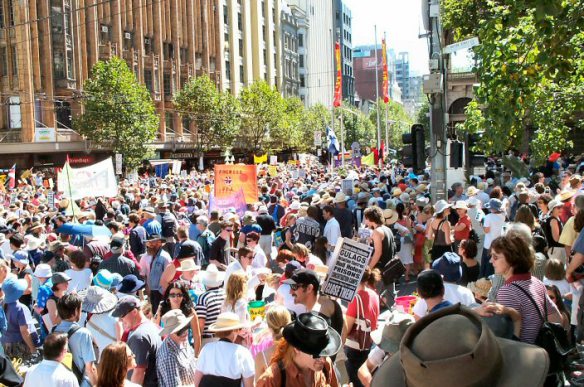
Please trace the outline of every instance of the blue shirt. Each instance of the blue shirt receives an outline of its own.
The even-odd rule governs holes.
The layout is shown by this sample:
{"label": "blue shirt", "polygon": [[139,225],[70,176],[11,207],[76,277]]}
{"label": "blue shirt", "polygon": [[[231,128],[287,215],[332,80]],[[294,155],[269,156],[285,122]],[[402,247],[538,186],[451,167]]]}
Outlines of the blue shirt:
{"label": "blue shirt", "polygon": [[170,256],[166,251],[161,248],[155,257],[153,258],[150,269],[150,273],[148,279],[148,283],[150,290],[158,291],[162,293],[162,287],[160,284],[160,280],[164,271],[166,267],[172,260]]}
{"label": "blue shirt", "polygon": [[160,222],[155,219],[148,219],[143,225],[146,231],[147,236],[149,237],[155,234],[161,235],[162,231],[162,227]]}
{"label": "blue shirt", "polygon": [[[69,349],[73,357],[73,361],[74,361],[79,370],[84,370],[86,362],[87,363],[96,361],[95,353],[93,347],[92,336],[89,330],[82,327],[73,334],[68,341]],[[56,332],[67,333],[72,326],[78,324],[68,321],[63,321],[55,327],[54,331]],[[80,386],[83,387],[90,387],[91,385],[85,376]]]}
{"label": "blue shirt", "polygon": [[573,246],[572,247],[573,251],[577,253],[584,254],[584,233],[582,232],[581,231]]}
{"label": "blue shirt", "polygon": [[443,301],[436,305],[429,311],[430,313],[435,312],[439,310],[453,305],[452,303],[446,300],[443,300]]}

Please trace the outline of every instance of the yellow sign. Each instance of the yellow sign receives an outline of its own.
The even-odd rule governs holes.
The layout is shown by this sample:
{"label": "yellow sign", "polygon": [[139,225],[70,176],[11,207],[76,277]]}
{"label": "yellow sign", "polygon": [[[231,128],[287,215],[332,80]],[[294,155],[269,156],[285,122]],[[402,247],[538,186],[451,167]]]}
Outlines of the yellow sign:
{"label": "yellow sign", "polygon": [[257,164],[263,163],[267,163],[268,160],[267,153],[266,154],[259,156],[255,156],[254,154],[254,163]]}
{"label": "yellow sign", "polygon": [[277,176],[278,172],[277,170],[277,166],[271,165],[268,168],[268,172],[271,177],[273,177]]}

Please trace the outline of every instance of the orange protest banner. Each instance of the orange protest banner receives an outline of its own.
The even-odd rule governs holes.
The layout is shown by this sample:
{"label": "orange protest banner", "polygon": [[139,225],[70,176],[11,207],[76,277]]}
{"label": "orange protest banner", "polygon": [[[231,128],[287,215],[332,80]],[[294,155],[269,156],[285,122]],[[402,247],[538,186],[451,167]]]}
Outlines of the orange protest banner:
{"label": "orange protest banner", "polygon": [[239,190],[242,189],[244,193],[246,203],[254,203],[258,201],[257,168],[255,165],[215,165],[214,169],[215,181],[215,198],[220,199],[230,197]]}

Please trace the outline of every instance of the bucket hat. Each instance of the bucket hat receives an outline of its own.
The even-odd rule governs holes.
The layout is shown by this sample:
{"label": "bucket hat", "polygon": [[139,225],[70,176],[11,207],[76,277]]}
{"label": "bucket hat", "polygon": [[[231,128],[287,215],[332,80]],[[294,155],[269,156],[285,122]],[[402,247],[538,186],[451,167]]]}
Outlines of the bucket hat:
{"label": "bucket hat", "polygon": [[455,209],[459,209],[468,210],[468,207],[466,202],[464,201],[457,201],[453,207]]}
{"label": "bucket hat", "polygon": [[35,267],[34,276],[38,278],[48,278],[52,277],[52,270],[50,265],[43,263],[41,263]]}
{"label": "bucket hat", "polygon": [[125,276],[122,280],[116,287],[118,291],[125,294],[134,293],[141,289],[145,287],[145,282],[141,280],[136,276],[131,274]]}
{"label": "bucket hat", "polygon": [[454,283],[460,279],[462,275],[461,261],[459,256],[453,252],[446,252],[439,258],[435,260],[432,264],[432,268],[443,276],[444,281]]}
{"label": "bucket hat", "polygon": [[217,267],[213,264],[209,264],[206,269],[206,270],[200,273],[202,278],[202,282],[204,286],[208,288],[210,287],[212,288],[220,286],[224,282],[225,272],[220,272]]}
{"label": "bucket hat", "polygon": [[185,259],[180,262],[181,265],[176,269],[176,270],[180,272],[195,271],[199,270],[202,268],[200,266],[195,263],[194,259]]}
{"label": "bucket hat", "polygon": [[90,286],[89,288],[78,293],[84,299],[82,305],[82,311],[94,314],[100,314],[108,312],[115,308],[118,300],[114,294],[98,286]]}
{"label": "bucket hat", "polygon": [[63,283],[67,283],[67,282],[71,281],[71,278],[66,274],[62,272],[56,272],[58,273],[53,273],[51,280],[52,284],[55,285]]}
{"label": "bucket hat", "polygon": [[108,290],[111,288],[113,280],[113,276],[111,272],[105,269],[101,269],[103,270],[99,270],[93,280],[94,285],[96,285],[103,288]]}
{"label": "bucket hat", "polygon": [[445,211],[446,209],[451,207],[451,205],[444,200],[438,200],[434,205],[434,209],[436,214],[439,214]]}
{"label": "bucket hat", "polygon": [[218,315],[216,322],[209,326],[209,332],[219,332],[230,331],[238,329],[242,329],[248,327],[247,323],[241,322],[237,314],[230,312],[225,312]]}
{"label": "bucket hat", "polygon": [[168,312],[162,316],[161,320],[164,327],[159,334],[161,336],[165,336],[171,334],[176,333],[185,327],[190,323],[194,316],[194,314],[187,318],[180,309],[175,309]]}
{"label": "bucket hat", "polygon": [[29,263],[29,259],[28,252],[24,250],[18,250],[16,251],[15,251],[12,257],[12,260],[16,262],[18,262],[25,265]]}
{"label": "bucket hat", "polygon": [[288,343],[300,351],[315,357],[323,357],[335,355],[340,349],[342,344],[340,335],[333,329],[332,329],[322,317],[309,313],[304,313],[299,315],[295,321],[287,325],[283,330],[283,336]]}
{"label": "bucket hat", "polygon": [[386,352],[390,353],[394,353],[398,352],[400,343],[405,333],[410,326],[414,324],[415,321],[412,315],[396,310],[390,314],[385,324],[378,327],[375,331],[371,332],[371,337],[374,343]]}
{"label": "bucket hat", "polygon": [[548,208],[550,213],[557,207],[561,207],[564,205],[561,201],[557,200],[553,199],[555,200],[551,200],[548,204]]}
{"label": "bucket hat", "polygon": [[491,198],[484,206],[484,208],[486,208],[490,210],[494,210],[495,211],[500,212],[502,207],[502,203],[501,200],[495,198]]}
{"label": "bucket hat", "polygon": [[458,304],[440,310],[424,317],[409,328],[403,338],[398,352],[383,363],[374,375],[371,387],[392,386],[404,386],[415,387],[428,385],[428,381],[437,386],[461,385],[508,386],[542,386],[545,380],[549,366],[549,358],[543,348],[519,342],[496,337],[479,316],[469,309]]}
{"label": "bucket hat", "polygon": [[25,279],[18,279],[14,277],[8,277],[2,285],[2,290],[5,296],[3,301],[7,304],[8,303],[16,302],[23,294],[28,285]]}

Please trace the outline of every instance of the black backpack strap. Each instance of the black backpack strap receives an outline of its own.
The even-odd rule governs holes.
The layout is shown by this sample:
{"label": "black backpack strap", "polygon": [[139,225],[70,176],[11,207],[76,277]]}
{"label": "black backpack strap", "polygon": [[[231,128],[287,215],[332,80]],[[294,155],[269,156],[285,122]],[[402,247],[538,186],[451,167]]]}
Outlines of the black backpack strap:
{"label": "black backpack strap", "polygon": [[544,307],[545,315],[542,315],[541,311],[532,296],[523,288],[517,284],[516,283],[512,283],[510,284],[521,290],[530,300],[534,306],[543,322],[547,322],[547,302],[545,298],[544,296]]}
{"label": "black backpack strap", "polygon": [[277,364],[280,371],[281,379],[280,387],[286,387],[286,375],[284,365],[282,360],[279,360]]}

